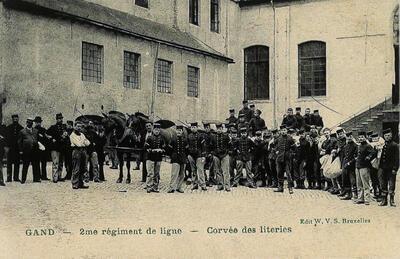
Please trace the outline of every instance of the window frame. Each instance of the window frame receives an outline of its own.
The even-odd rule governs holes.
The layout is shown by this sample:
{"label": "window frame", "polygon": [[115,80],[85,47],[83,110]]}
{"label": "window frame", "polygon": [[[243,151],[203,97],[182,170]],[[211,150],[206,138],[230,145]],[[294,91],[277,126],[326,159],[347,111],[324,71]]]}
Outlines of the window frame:
{"label": "window frame", "polygon": [[[138,53],[133,52],[125,50],[123,52],[123,84],[124,88],[131,89],[140,89],[141,87],[141,55]],[[137,78],[136,78],[135,82],[130,82],[125,80],[127,75],[128,76],[132,76],[126,74],[126,71],[130,72],[131,71],[126,68],[127,63],[126,60],[126,54],[128,54],[130,59],[133,56],[135,59],[136,65],[134,65],[136,68],[136,74]]]}
{"label": "window frame", "polygon": [[199,1],[201,0],[188,0],[189,2],[188,6],[189,18],[189,23],[194,25],[199,26],[200,22],[199,21]]}
{"label": "window frame", "polygon": [[[173,92],[173,62],[165,59],[162,59],[158,58],[157,61],[157,92],[162,93],[168,94],[172,94]],[[167,86],[160,86],[159,83],[161,82],[160,79],[160,64],[163,62],[165,62],[169,64],[169,82],[163,81],[165,83],[169,83],[169,87]],[[167,91],[162,90],[165,89],[169,89],[169,92]]]}
{"label": "window frame", "polygon": [[[327,63],[326,46],[326,42],[318,40],[311,40],[313,41],[308,41],[298,44],[298,99],[307,98],[312,98],[316,97],[318,98],[322,98],[327,96]],[[314,56],[302,56],[302,52],[305,51],[301,49],[311,44],[322,44],[324,48],[324,55],[319,54]],[[308,87],[302,81],[305,77],[305,73],[308,73],[310,77],[309,76],[310,83]],[[310,70],[308,71],[303,70],[303,67],[308,64],[304,64],[309,61]],[[323,62],[323,70],[316,70],[315,68],[318,66],[322,66],[321,62]],[[320,73],[321,77],[316,76],[317,73]],[[310,94],[305,93],[303,92],[310,91]],[[323,82],[321,82],[321,78],[323,78]],[[316,92],[324,92],[320,93],[316,94]],[[315,49],[311,51],[312,53]]]}
{"label": "window frame", "polygon": [[[81,81],[90,83],[103,84],[104,82],[104,46],[86,41],[82,41],[81,48]],[[93,49],[83,47],[86,45],[89,46],[94,46],[98,48],[100,53],[99,57],[92,57],[93,61],[91,64],[90,59],[90,52],[89,55],[85,55],[85,50],[93,51]],[[95,65],[100,67],[100,71],[98,70],[94,70]],[[94,59],[100,59],[100,62],[96,63],[94,63]],[[94,77],[94,72],[96,72],[97,76],[97,77]],[[93,76],[90,76],[90,71],[92,71]],[[84,63],[87,63],[86,67],[84,67]],[[98,76],[100,76],[100,80],[99,80]],[[92,65],[92,69],[90,68]],[[92,80],[89,79],[92,78]]]}
{"label": "window frame", "polygon": [[[138,6],[144,8],[149,9],[149,0],[139,0],[135,0],[134,2],[136,6]],[[146,1],[146,4],[138,3],[138,1],[140,2],[141,1]]]}
{"label": "window frame", "polygon": [[[269,46],[263,45],[254,45],[247,47],[243,50],[244,62],[244,99],[249,100],[265,101],[269,101],[271,96],[270,95],[270,61]],[[255,66],[255,70],[257,74],[256,78],[254,78],[252,83],[257,85],[257,87],[253,89],[250,89],[247,72],[248,73],[250,65]],[[256,59],[255,61],[248,61],[250,53],[247,55],[248,51],[255,51]],[[268,54],[265,60],[259,59],[260,53],[259,53],[262,48]],[[264,87],[259,87],[260,82],[263,82],[263,78],[267,79]],[[265,73],[264,77],[258,72],[262,71],[263,66],[265,66]],[[258,95],[264,90],[266,90],[266,96]],[[251,93],[255,91],[255,94]]]}
{"label": "window frame", "polygon": [[[220,33],[220,0],[210,0],[210,31],[213,32]],[[213,14],[213,9],[216,12],[214,13]],[[215,20],[212,18],[216,18]],[[216,5],[216,9],[215,7]]]}
{"label": "window frame", "polygon": [[[188,97],[199,98],[200,82],[200,68],[195,66],[189,65],[187,67],[187,95]],[[196,81],[190,80],[190,69],[194,69],[195,72],[197,77],[196,76]],[[195,88],[189,84],[191,83],[196,83],[196,84]],[[193,91],[190,91],[190,87],[191,88],[196,90]]]}

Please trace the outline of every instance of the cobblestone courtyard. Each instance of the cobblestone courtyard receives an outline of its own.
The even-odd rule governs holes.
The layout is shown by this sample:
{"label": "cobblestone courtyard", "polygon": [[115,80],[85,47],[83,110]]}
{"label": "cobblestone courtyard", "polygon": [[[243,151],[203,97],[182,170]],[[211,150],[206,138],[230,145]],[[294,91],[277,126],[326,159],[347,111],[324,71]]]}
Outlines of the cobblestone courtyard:
{"label": "cobblestone courtyard", "polygon": [[[278,194],[267,188],[250,189],[244,187],[234,188],[232,192],[217,192],[214,187],[205,192],[199,191],[191,191],[187,186],[184,194],[175,193],[171,194],[166,193],[170,175],[170,164],[164,163],[162,167],[161,180],[161,192],[148,194],[144,190],[144,184],[139,182],[141,171],[133,171],[133,182],[129,184],[115,184],[118,170],[106,169],[107,182],[101,183],[89,183],[89,190],[72,190],[70,182],[55,183],[45,182],[38,184],[28,178],[27,184],[8,183],[7,188],[0,188],[0,240],[1,244],[0,257],[9,258],[44,258],[77,257],[87,258],[102,257],[125,258],[129,257],[140,258],[214,258],[218,257],[277,258],[307,258],[363,256],[387,258],[397,258],[400,244],[400,207],[393,208],[389,207],[381,208],[374,201],[370,206],[355,205],[350,201],[341,201],[337,197],[322,191],[295,190],[293,196],[288,193]],[[27,234],[38,234],[43,229],[54,229],[54,235],[38,236],[28,236]],[[132,235],[121,234],[121,230],[132,230]],[[156,234],[148,234],[148,227],[155,229]],[[268,229],[277,229],[272,233]],[[382,242],[384,235],[386,242]],[[314,224],[320,219],[320,223]]]}

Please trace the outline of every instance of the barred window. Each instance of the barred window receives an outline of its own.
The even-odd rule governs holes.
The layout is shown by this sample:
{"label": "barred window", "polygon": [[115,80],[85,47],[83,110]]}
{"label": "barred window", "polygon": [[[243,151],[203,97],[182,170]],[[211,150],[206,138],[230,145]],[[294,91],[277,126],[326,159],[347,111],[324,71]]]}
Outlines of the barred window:
{"label": "barred window", "polygon": [[135,89],[139,89],[139,79],[140,75],[139,71],[140,65],[140,55],[132,52],[124,51],[124,66],[123,79],[124,87],[132,88]]}
{"label": "barred window", "polygon": [[189,0],[189,22],[195,25],[198,25],[198,0]]}
{"label": "barred window", "polygon": [[102,83],[103,77],[103,46],[85,42],[82,42],[82,81],[87,81],[91,82]]}
{"label": "barred window", "polygon": [[246,100],[269,99],[269,48],[266,46],[252,46],[244,49],[244,91]]}
{"label": "barred window", "polygon": [[191,97],[198,97],[199,81],[199,68],[191,66],[188,66],[188,84],[187,95]]}
{"label": "barred window", "polygon": [[171,93],[172,71],[172,62],[160,59],[158,59],[158,67],[157,86],[158,92],[167,93]]}
{"label": "barred window", "polygon": [[135,4],[142,7],[147,8],[148,8],[148,0],[135,0]]}
{"label": "barred window", "polygon": [[299,97],[312,96],[326,96],[326,46],[325,42],[317,41],[311,41],[300,44],[298,48],[299,64]]}
{"label": "barred window", "polygon": [[210,26],[211,26],[210,30],[214,32],[219,32],[219,0],[211,0],[211,4],[210,13],[211,21]]}

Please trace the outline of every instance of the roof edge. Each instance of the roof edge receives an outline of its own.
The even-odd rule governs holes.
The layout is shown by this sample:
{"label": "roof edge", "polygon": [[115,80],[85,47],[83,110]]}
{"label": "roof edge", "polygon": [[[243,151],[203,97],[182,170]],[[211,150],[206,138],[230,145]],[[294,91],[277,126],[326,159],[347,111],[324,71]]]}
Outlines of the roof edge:
{"label": "roof edge", "polygon": [[235,63],[234,60],[228,57],[205,51],[168,41],[144,35],[108,24],[77,15],[57,10],[34,4],[35,3],[28,2],[21,0],[0,0],[0,2],[4,2],[2,4],[8,8],[19,10],[31,13],[47,16],[51,16],[68,18],[100,27],[111,30],[145,40],[154,42],[162,44],[168,46],[173,47],[195,53],[204,55],[230,63]]}

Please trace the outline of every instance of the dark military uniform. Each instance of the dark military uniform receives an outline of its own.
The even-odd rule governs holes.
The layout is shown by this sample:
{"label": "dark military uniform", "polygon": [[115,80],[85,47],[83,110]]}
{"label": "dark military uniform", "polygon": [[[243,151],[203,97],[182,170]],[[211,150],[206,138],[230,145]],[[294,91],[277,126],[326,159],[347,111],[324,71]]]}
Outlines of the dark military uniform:
{"label": "dark military uniform", "polygon": [[253,117],[249,123],[250,132],[252,136],[254,136],[256,132],[262,130],[266,129],[266,124],[264,120],[260,117]]}
{"label": "dark military uniform", "polygon": [[148,171],[146,184],[147,188],[147,192],[158,192],[158,189],[160,177],[160,169],[163,153],[156,150],[165,150],[166,145],[164,140],[161,135],[155,135],[153,134],[146,140],[145,147],[148,151],[148,155],[146,163],[147,173]]}
{"label": "dark military uniform", "polygon": [[383,198],[386,199],[389,193],[392,205],[394,205],[395,186],[396,182],[396,174],[398,170],[399,166],[399,145],[392,140],[388,142],[386,142],[382,150],[379,167],[380,168],[379,173],[379,177]]}
{"label": "dark military uniform", "polygon": [[277,152],[276,147],[277,139],[274,137],[268,144],[268,160],[270,172],[270,177],[272,181],[271,187],[275,189],[278,185],[277,175],[276,158],[277,157],[276,150]]}
{"label": "dark military uniform", "polygon": [[254,177],[252,169],[252,153],[254,149],[254,144],[251,139],[250,140],[247,136],[245,137],[241,136],[236,142],[235,140],[235,147],[234,147],[236,155],[236,173],[232,184],[237,186],[243,174],[243,167],[245,167],[246,171],[246,177],[249,184],[249,187],[255,187]]}
{"label": "dark military uniform", "polygon": [[319,115],[312,115],[311,120],[311,125],[315,125],[315,126],[323,128],[324,127],[323,118]]}
{"label": "dark military uniform", "polygon": [[40,182],[40,174],[38,162],[35,158],[35,154],[38,150],[38,133],[37,129],[33,128],[23,128],[19,133],[19,140],[18,138],[19,149],[22,153],[22,157],[23,163],[21,183],[25,183],[29,166],[31,163],[32,167],[33,177],[33,182]]}
{"label": "dark military uniform", "polygon": [[296,120],[296,124],[295,128],[300,129],[304,128],[305,122],[303,116],[301,114],[297,114],[297,112],[294,116]]}
{"label": "dark military uniform", "polygon": [[252,117],[252,113],[253,113],[251,109],[247,107],[248,108],[242,108],[239,112],[239,114],[244,114],[245,120],[246,122],[250,122],[250,121]]}
{"label": "dark military uniform", "polygon": [[187,150],[189,146],[187,139],[183,136],[177,136],[175,140],[174,138],[169,145],[171,151],[171,162],[172,166],[171,173],[171,179],[170,183],[169,192],[175,192],[173,191],[183,192],[182,185],[184,181],[185,167],[187,159]]}
{"label": "dark military uniform", "polygon": [[62,179],[62,174],[63,162],[65,159],[65,157],[68,134],[66,131],[66,125],[61,123],[56,124],[51,126],[47,131],[47,135],[51,136],[50,137],[49,144],[48,146],[51,153],[52,163],[52,177],[54,183]]}
{"label": "dark military uniform", "polygon": [[290,156],[291,148],[294,143],[294,141],[292,137],[288,135],[282,135],[280,136],[279,136],[276,142],[277,157],[276,158],[277,171],[278,181],[278,191],[283,191],[284,178],[285,170],[286,172],[289,190],[293,187],[293,179],[290,168]]}
{"label": "dark military uniform", "polygon": [[305,184],[304,183],[306,176],[307,156],[309,155],[310,149],[310,144],[306,139],[304,136],[301,136],[299,140],[299,146],[296,147],[296,168],[294,172],[296,173],[295,178],[297,184],[296,186],[301,189],[305,188]]}
{"label": "dark military uniform", "polygon": [[312,119],[312,115],[310,114],[306,114],[303,116],[304,122],[304,124],[309,126],[313,125],[312,122],[313,124]]}
{"label": "dark military uniform", "polygon": [[218,133],[213,136],[212,140],[213,154],[214,159],[213,160],[216,172],[218,185],[218,190],[222,190],[225,188],[226,191],[230,191],[230,183],[229,170],[230,158],[228,153],[231,149],[231,144],[229,136],[225,133]]}
{"label": "dark military uniform", "polygon": [[41,180],[49,180],[47,176],[47,168],[46,170],[47,164],[47,152],[48,140],[46,136],[46,129],[43,127],[38,125],[34,127],[38,132],[38,141],[47,149],[45,150],[38,150],[37,153],[37,159],[39,164],[39,168],[41,175]]}
{"label": "dark military uniform", "polygon": [[205,135],[199,132],[193,132],[188,135],[188,158],[192,174],[195,178],[194,180],[193,189],[200,187],[204,188],[206,186],[204,169],[206,160],[206,140]]}
{"label": "dark military uniform", "polygon": [[351,198],[356,199],[357,197],[357,190],[355,170],[355,164],[357,153],[357,145],[354,141],[350,140],[352,141],[348,141],[343,150],[342,171],[342,178],[343,188],[344,190],[347,194],[346,199]]}
{"label": "dark military uniform", "polygon": [[[16,181],[20,181],[19,176],[20,155],[19,153],[20,151],[18,145],[18,138],[19,132],[24,128],[18,123],[14,123],[7,126],[6,130],[7,134],[6,139],[6,145],[9,149],[7,155],[7,182]],[[12,168],[14,165],[14,174]]]}
{"label": "dark military uniform", "polygon": [[309,186],[314,187],[312,188],[317,189],[321,188],[321,176],[320,169],[321,165],[319,160],[320,156],[318,144],[318,138],[316,137],[312,137],[311,140],[309,152],[307,156],[307,179]]}
{"label": "dark military uniform", "polygon": [[295,128],[297,124],[297,121],[294,115],[286,115],[283,119],[281,126],[282,125],[286,125],[286,127],[291,128]]}
{"label": "dark military uniform", "polygon": [[269,170],[267,170],[268,165],[265,164],[267,155],[268,143],[262,139],[257,139],[257,137],[254,141],[253,161],[252,163],[254,174],[255,181],[260,180],[262,181],[262,186],[267,186],[267,180],[269,184],[271,181],[269,173]]}
{"label": "dark military uniform", "polygon": [[237,124],[238,120],[238,118],[237,118],[233,115],[231,116],[225,120],[229,123],[227,124]]}

